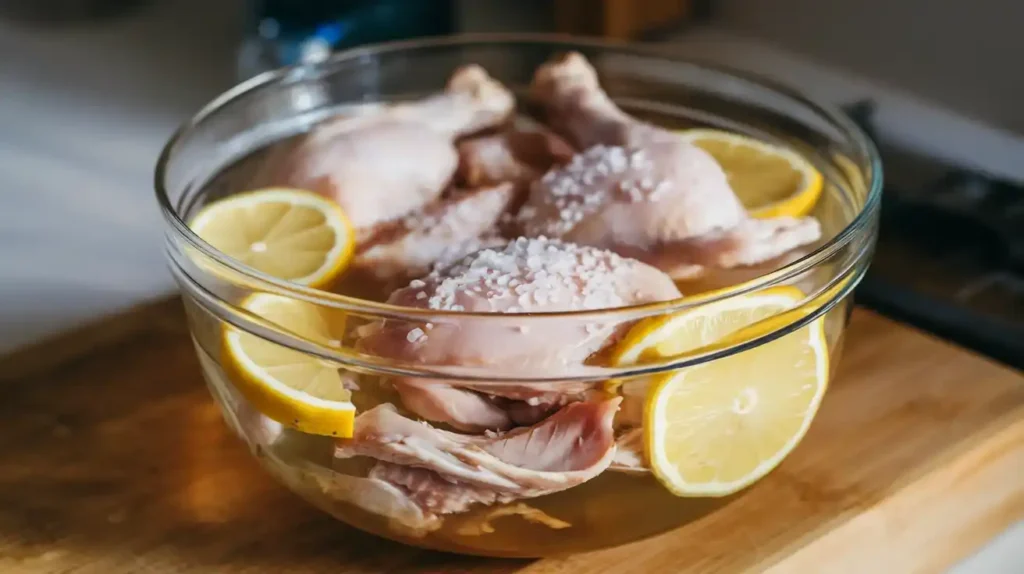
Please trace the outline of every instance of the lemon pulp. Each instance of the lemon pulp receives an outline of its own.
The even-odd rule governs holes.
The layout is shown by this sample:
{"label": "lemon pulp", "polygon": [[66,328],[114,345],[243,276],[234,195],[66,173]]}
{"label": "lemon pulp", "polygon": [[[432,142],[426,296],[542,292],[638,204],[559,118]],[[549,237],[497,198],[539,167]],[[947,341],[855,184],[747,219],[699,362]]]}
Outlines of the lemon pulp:
{"label": "lemon pulp", "polygon": [[343,272],[352,257],[355,243],[354,230],[346,215],[336,203],[309,191],[285,188],[272,188],[236,194],[210,204],[197,214],[190,226],[198,235],[219,251],[249,266],[274,277],[313,287],[323,287]]}
{"label": "lemon pulp", "polygon": [[648,393],[644,413],[645,449],[654,475],[670,490],[679,496],[724,496],[745,488],[770,472],[795,448],[810,426],[827,387],[828,353],[822,317],[801,328],[769,342],[735,354],[682,369],[660,376]]}
{"label": "lemon pulp", "polygon": [[767,218],[784,216],[799,217],[808,215],[814,207],[823,190],[823,176],[805,157],[793,150],[734,133],[710,129],[692,129],[680,132],[682,137],[708,152],[721,165],[727,176],[731,187],[744,206],[754,217]]}

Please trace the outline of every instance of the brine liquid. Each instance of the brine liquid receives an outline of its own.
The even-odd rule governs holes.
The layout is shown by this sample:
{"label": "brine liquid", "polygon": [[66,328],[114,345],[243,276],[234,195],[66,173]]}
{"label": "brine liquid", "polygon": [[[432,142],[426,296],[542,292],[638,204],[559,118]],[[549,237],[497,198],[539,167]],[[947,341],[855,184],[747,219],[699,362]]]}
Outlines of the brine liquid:
{"label": "brine liquid", "polygon": [[510,557],[536,557],[576,553],[610,547],[646,538],[675,528],[704,516],[740,495],[722,499],[704,498],[684,499],[670,494],[651,476],[634,476],[607,471],[588,482],[562,492],[527,500],[523,503],[569,525],[556,529],[529,520],[515,514],[494,519],[488,519],[501,505],[475,509],[465,513],[447,516],[439,529],[421,536],[409,535],[397,530],[384,518],[367,512],[353,505],[325,500],[315,492],[303,494],[314,504],[347,523],[380,536],[417,546],[460,553]]}

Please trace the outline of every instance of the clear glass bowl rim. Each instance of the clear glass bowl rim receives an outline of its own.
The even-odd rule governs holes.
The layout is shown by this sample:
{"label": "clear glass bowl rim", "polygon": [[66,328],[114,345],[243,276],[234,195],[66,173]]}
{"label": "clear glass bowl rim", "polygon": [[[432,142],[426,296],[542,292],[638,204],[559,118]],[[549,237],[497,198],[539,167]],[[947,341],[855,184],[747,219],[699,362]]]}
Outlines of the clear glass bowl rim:
{"label": "clear glass bowl rim", "polygon": [[[673,312],[760,290],[786,281],[814,268],[871,229],[871,218],[879,208],[882,189],[882,166],[876,147],[856,124],[835,107],[820,103],[793,88],[756,74],[696,59],[673,56],[657,45],[625,43],[553,34],[487,33],[454,35],[368,45],[338,52],[321,62],[291,66],[265,72],[236,85],[216,97],[178,127],[163,148],[157,162],[154,177],[155,192],[160,209],[174,236],[207,258],[216,266],[226,268],[236,277],[244,278],[244,287],[355,313],[410,320],[440,317],[508,318],[516,314],[476,313],[409,308],[318,290],[269,276],[228,257],[199,237],[178,214],[171,202],[165,183],[167,170],[177,144],[186,139],[212,114],[250,93],[273,83],[287,80],[298,71],[307,76],[308,71],[335,66],[342,63],[383,54],[406,52],[413,56],[419,49],[504,45],[541,46],[564,52],[583,48],[677,63],[740,79],[781,95],[805,107],[834,125],[867,161],[857,166],[868,190],[862,207],[846,227],[814,251],[774,271],[751,281],[720,290],[708,296],[691,296],[668,301],[604,310],[572,311],[517,315],[517,321],[528,321],[532,317],[571,317],[575,319],[627,319]],[[857,283],[855,279],[820,311],[828,310]],[[836,284],[847,269],[842,269],[828,284]],[[859,254],[857,260],[868,255],[866,251]]]}

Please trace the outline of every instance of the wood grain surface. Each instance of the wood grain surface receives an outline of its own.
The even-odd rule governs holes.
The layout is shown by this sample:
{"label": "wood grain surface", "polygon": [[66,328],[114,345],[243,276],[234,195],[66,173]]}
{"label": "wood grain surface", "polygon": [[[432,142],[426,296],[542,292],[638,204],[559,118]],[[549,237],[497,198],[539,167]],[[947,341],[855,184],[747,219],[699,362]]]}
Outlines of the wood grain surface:
{"label": "wood grain surface", "polygon": [[710,572],[938,572],[1024,516],[1024,376],[865,311],[854,312],[839,373],[808,436],[780,468],[731,505],[692,524],[650,540],[597,553],[534,562],[463,557],[405,547],[358,532],[315,510],[269,479],[241,443],[229,433],[203,385],[179,300],[155,303],[20,352],[0,363],[0,572],[22,574],[91,573],[275,572],[316,573],[520,573],[524,574]]}

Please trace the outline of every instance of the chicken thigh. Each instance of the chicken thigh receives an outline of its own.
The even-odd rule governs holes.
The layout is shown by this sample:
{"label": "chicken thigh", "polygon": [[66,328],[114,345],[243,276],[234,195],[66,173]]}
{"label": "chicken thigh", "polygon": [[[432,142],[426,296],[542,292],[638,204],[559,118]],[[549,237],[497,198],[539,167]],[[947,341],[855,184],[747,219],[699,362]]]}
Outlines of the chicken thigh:
{"label": "chicken thigh", "polygon": [[[510,378],[550,378],[585,373],[585,360],[609,343],[621,326],[611,321],[601,322],[555,316],[544,318],[543,313],[606,309],[674,299],[681,295],[669,276],[648,265],[602,250],[553,240],[519,238],[501,249],[483,249],[392,293],[388,303],[429,310],[504,313],[506,318],[461,316],[456,324],[437,321],[423,324],[387,319],[359,341],[359,346],[365,353],[391,358],[406,363],[437,366],[484,367]],[[467,431],[498,430],[532,422],[582,394],[587,388],[584,383],[453,382],[444,380],[404,378],[394,382],[405,406],[421,417]]]}
{"label": "chicken thigh", "polygon": [[766,220],[752,219],[731,189],[724,171],[709,154],[671,132],[632,118],[616,106],[600,86],[595,71],[581,54],[570,53],[539,68],[531,88],[533,97],[543,105],[550,125],[583,151],[566,166],[551,170],[533,186],[519,217],[527,236],[545,235],[616,251],[689,276],[709,267],[727,268],[754,264],[774,258],[794,248],[817,240],[821,235],[819,223],[811,218],[779,218]]}
{"label": "chicken thigh", "polygon": [[444,93],[413,102],[393,105],[374,112],[339,117],[321,124],[274,162],[262,179],[263,185],[286,185],[314,190],[335,199],[343,208],[363,239],[375,225],[399,218],[413,212],[438,198],[457,170],[458,154],[453,141],[457,138],[504,122],[514,108],[514,95],[478,66],[472,65],[458,69],[450,79]]}

